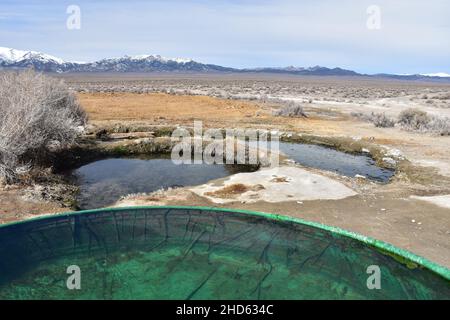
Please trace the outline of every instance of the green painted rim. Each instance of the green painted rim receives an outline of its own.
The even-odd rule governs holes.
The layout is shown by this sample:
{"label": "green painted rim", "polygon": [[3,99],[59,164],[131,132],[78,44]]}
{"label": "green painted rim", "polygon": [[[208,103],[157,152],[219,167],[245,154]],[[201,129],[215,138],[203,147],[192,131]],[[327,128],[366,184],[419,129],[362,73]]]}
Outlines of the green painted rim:
{"label": "green painted rim", "polygon": [[316,228],[360,241],[384,253],[392,255],[398,260],[403,263],[413,262],[421,267],[426,268],[450,281],[450,269],[440,265],[406,250],[397,247],[389,243],[336,227],[330,226],[323,224],[283,215],[261,212],[239,209],[232,209],[213,207],[191,206],[133,206],[131,207],[120,207],[68,212],[41,216],[25,220],[8,223],[0,225],[0,228],[3,228],[14,225],[25,224],[32,221],[36,221],[61,217],[112,211],[110,212],[140,209],[179,209],[222,212],[235,213],[239,213],[262,217],[272,220],[279,221],[296,223]]}

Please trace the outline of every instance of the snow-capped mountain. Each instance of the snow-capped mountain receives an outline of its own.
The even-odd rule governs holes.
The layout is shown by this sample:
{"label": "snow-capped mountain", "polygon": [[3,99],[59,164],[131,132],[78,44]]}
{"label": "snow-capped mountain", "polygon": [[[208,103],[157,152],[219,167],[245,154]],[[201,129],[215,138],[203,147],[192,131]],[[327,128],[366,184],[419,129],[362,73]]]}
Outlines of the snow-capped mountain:
{"label": "snow-capped mountain", "polygon": [[18,50],[10,48],[0,47],[0,67],[11,67],[20,68],[33,67],[38,70],[47,71],[53,71],[60,72],[64,71],[64,67],[67,63],[61,59],[44,53],[33,51],[28,51]]}
{"label": "snow-capped mountain", "polygon": [[199,63],[191,59],[187,59],[175,58],[176,59],[162,57],[158,55],[139,55],[137,56],[126,56],[119,58],[114,58],[104,59],[90,63],[82,64],[72,67],[70,71],[85,72],[171,72],[181,71],[202,72],[232,71],[232,69],[215,65]]}
{"label": "snow-capped mountain", "polygon": [[308,68],[300,67],[289,66],[287,67],[276,68],[274,67],[263,68],[249,69],[244,69],[241,71],[248,72],[271,73],[279,73],[301,75],[305,75],[328,76],[359,76],[363,75],[353,71],[340,68],[331,68],[319,66],[309,67]]}
{"label": "snow-capped mountain", "polygon": [[17,68],[34,67],[37,71],[56,72],[234,72],[238,73],[249,72],[288,73],[302,75],[360,75],[354,71],[337,68],[329,68],[317,66],[308,68],[290,66],[285,68],[267,68],[239,69],[224,67],[216,65],[197,62],[191,59],[175,58],[166,58],[159,55],[145,55],[125,56],[117,58],[108,58],[92,62],[80,63],[82,62],[67,62],[47,54],[33,51],[26,51],[0,47],[0,68]]}
{"label": "snow-capped mountain", "polygon": [[405,80],[420,80],[443,81],[450,81],[450,75],[445,73],[437,73],[417,75],[400,75],[386,74],[366,75],[358,73],[354,71],[340,68],[330,68],[319,66],[309,67],[309,68],[290,66],[282,68],[276,67],[269,67],[245,69],[240,69],[225,67],[217,65],[200,63],[191,59],[173,58],[166,58],[159,55],[147,55],[149,54],[130,56],[125,56],[117,58],[108,58],[92,62],[70,62],[41,52],[17,50],[12,48],[0,47],[0,69],[19,69],[32,67],[36,70],[40,71],[61,73],[66,72],[187,72],[204,73],[213,72],[217,73],[222,72],[245,73],[276,73],[300,75],[335,76],[363,76],[389,78]]}
{"label": "snow-capped mountain", "polygon": [[134,61],[141,60],[157,60],[162,62],[166,62],[173,61],[179,63],[186,63],[193,62],[193,60],[192,59],[178,58],[166,58],[159,55],[137,55],[133,56],[126,56],[124,57],[128,57],[132,60],[136,60]]}
{"label": "snow-capped mountain", "polygon": [[146,55],[126,56],[118,58],[110,58],[97,61],[84,63],[78,62],[68,62],[50,55],[33,51],[26,51],[0,47],[0,68],[21,68],[32,67],[38,71],[55,72],[148,72],[181,71],[204,72],[227,71],[234,70],[231,68],[227,68],[210,64],[202,64],[191,59],[173,58],[166,58],[159,55]]}
{"label": "snow-capped mountain", "polygon": [[13,48],[0,47],[0,59],[5,61],[14,62],[16,63],[25,60],[32,60],[44,62],[52,62],[61,64],[66,63],[62,59],[46,54],[34,51],[27,51],[12,49]]}
{"label": "snow-capped mountain", "polygon": [[431,77],[449,78],[450,78],[450,74],[439,72],[441,73],[435,73],[421,74],[422,76]]}

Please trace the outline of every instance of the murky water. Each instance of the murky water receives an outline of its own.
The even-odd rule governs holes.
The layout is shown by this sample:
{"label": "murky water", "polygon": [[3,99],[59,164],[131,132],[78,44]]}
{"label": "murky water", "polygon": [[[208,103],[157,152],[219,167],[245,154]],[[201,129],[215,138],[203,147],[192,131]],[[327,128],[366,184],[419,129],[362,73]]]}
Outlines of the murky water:
{"label": "murky water", "polygon": [[335,172],[347,176],[353,177],[358,174],[380,182],[386,182],[396,173],[392,170],[379,167],[374,163],[376,162],[370,157],[365,155],[355,155],[342,152],[322,146],[305,144],[301,144],[280,142],[280,151],[301,165]]}
{"label": "murky water", "polygon": [[162,188],[188,186],[192,186],[202,184],[214,179],[222,178],[237,172],[242,172],[251,171],[252,169],[246,166],[215,165],[201,164],[189,164],[176,165],[169,159],[141,159],[119,158],[108,159],[96,161],[78,168],[70,173],[75,179],[80,188],[80,191],[77,197],[78,204],[81,209],[88,209],[105,207],[114,203],[121,197],[129,194],[138,193],[146,193],[155,191]]}

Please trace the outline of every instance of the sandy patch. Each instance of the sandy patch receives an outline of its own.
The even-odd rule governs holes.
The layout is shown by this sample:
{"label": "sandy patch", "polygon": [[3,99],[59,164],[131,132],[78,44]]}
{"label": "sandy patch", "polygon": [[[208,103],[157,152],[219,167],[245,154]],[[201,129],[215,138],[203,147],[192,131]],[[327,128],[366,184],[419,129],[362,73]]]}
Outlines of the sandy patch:
{"label": "sandy patch", "polygon": [[426,167],[433,167],[437,169],[439,173],[446,176],[450,176],[450,163],[447,161],[424,159],[419,159],[417,160],[413,161],[419,165]]}
{"label": "sandy patch", "polygon": [[424,197],[416,196],[410,196],[410,198],[428,202],[436,205],[441,207],[450,209],[450,195],[442,195],[440,196],[422,196]]}
{"label": "sandy patch", "polygon": [[174,202],[181,201],[187,201],[190,193],[182,188],[169,188],[167,189],[161,189],[151,193],[147,194],[143,193],[137,194],[131,194],[124,197],[118,200],[116,204],[113,205],[113,207],[119,207],[142,206],[146,206],[167,205]]}
{"label": "sandy patch", "polygon": [[358,194],[343,184],[330,178],[315,174],[301,168],[295,167],[282,166],[280,167],[265,169],[250,173],[238,173],[224,180],[222,184],[211,183],[191,188],[191,191],[200,196],[205,197],[215,203],[225,203],[237,201],[252,203],[250,202],[264,201],[273,203],[287,201],[320,200],[333,200],[346,198]]}

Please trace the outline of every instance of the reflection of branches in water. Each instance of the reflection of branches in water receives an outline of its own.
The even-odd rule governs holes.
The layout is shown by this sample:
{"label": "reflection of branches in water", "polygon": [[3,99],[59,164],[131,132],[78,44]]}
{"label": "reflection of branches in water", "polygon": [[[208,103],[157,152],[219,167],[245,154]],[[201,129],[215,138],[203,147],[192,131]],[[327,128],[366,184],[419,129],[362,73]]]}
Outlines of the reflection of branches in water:
{"label": "reflection of branches in water", "polygon": [[137,212],[134,212],[134,214],[132,226],[132,241],[134,241],[135,237],[135,228],[137,217]]}
{"label": "reflection of branches in water", "polygon": [[214,226],[213,224],[212,228],[209,233],[208,246],[208,250],[210,249],[213,237],[216,233],[216,230],[218,226],[219,220],[218,221],[217,217],[209,215],[210,219],[212,216],[214,219]]}
{"label": "reflection of branches in water", "polygon": [[169,228],[168,219],[168,215],[171,211],[170,209],[166,211],[163,216],[164,222],[165,236],[165,240],[167,241],[169,237]]}
{"label": "reflection of branches in water", "polygon": [[327,244],[327,246],[317,254],[312,255],[308,257],[301,262],[296,264],[292,264],[292,267],[294,267],[298,266],[300,271],[301,268],[302,269],[307,262],[313,259],[315,259],[314,263],[318,263],[317,262],[324,254],[329,247],[334,243],[330,242],[332,243]]}
{"label": "reflection of branches in water", "polygon": [[44,251],[43,250],[36,240],[35,240],[31,234],[32,233],[27,233],[27,236],[35,246],[36,246],[40,253],[42,257],[45,257]]}
{"label": "reflection of branches in water", "polygon": [[270,263],[268,257],[268,251],[273,241],[278,233],[279,232],[274,232],[271,237],[269,241],[264,247],[261,253],[258,263],[261,264]]}
{"label": "reflection of branches in water", "polygon": [[[193,220],[192,214],[191,214],[190,210],[187,210],[188,217],[188,221],[186,223],[184,233],[182,239],[185,240],[187,236],[188,233],[190,233],[189,239],[187,240],[191,240],[193,239],[196,232],[197,226],[199,226],[198,230],[199,229],[204,231],[201,232],[207,232],[211,235],[215,231],[216,221],[212,227],[212,230],[208,230],[208,225],[204,225],[203,223]],[[199,214],[202,214],[201,211],[198,211]]]}
{"label": "reflection of branches in water", "polygon": [[190,300],[209,280],[215,273],[218,269],[218,267],[212,271],[201,284],[194,289],[187,297],[186,300]]}
{"label": "reflection of branches in water", "polygon": [[[396,277],[397,282],[401,288],[405,295],[407,300],[411,300],[415,298],[413,297],[417,297],[419,296],[417,292],[415,290],[415,286],[410,286],[408,282],[404,283],[402,280],[402,277]],[[382,290],[377,290],[380,291]],[[412,292],[409,291],[411,290]]]}
{"label": "reflection of branches in water", "polygon": [[[110,274],[110,285],[109,296],[110,294],[109,300],[114,299],[115,292],[117,287],[121,288],[126,288],[128,291],[129,297],[133,297],[133,286],[129,284],[131,283],[143,282],[143,278],[136,276],[136,274],[129,270],[121,271],[120,267],[116,266],[111,266],[109,274]],[[115,283],[117,285],[115,288]]]}
{"label": "reflection of branches in water", "polygon": [[[315,263],[319,260],[330,246],[336,244],[335,240],[331,237],[323,238],[323,236],[318,236],[315,232],[311,232],[310,227],[303,227],[299,230],[297,225],[291,225],[294,227],[286,236],[293,244],[293,246],[288,246],[286,250],[286,266],[294,271],[299,271],[294,269],[299,265],[301,269],[309,260],[316,258]],[[324,249],[320,252],[309,256],[301,262],[295,262],[302,253],[309,252],[318,252],[317,248],[321,247],[321,244],[326,241],[327,241]],[[294,255],[298,256],[293,258]]]}
{"label": "reflection of branches in water", "polygon": [[262,251],[258,263],[265,265],[267,264],[269,267],[269,269],[264,275],[258,282],[255,288],[250,294],[254,294],[256,291],[257,293],[257,299],[259,300],[261,297],[261,291],[262,285],[263,283],[272,272],[273,270],[273,266],[270,262],[268,255],[268,251],[272,243],[276,236],[277,236],[278,232],[274,232],[271,237],[271,238]]}
{"label": "reflection of branches in water", "polygon": [[103,238],[98,235],[97,234],[90,225],[92,224],[89,215],[84,222],[83,224],[87,231],[89,235],[89,241],[88,250],[89,254],[91,253],[92,241],[92,237],[96,240],[97,244],[102,245],[106,252],[108,252],[108,248],[106,243]]}
{"label": "reflection of branches in water", "polygon": [[172,210],[170,209],[166,211],[163,216],[164,232],[164,239],[154,246],[148,249],[150,250],[147,251],[151,251],[162,246],[162,245],[166,244],[169,238],[169,234],[168,219],[168,215]]}
{"label": "reflection of branches in water", "polygon": [[190,226],[192,216],[190,210],[185,211],[187,212],[188,216],[188,221],[186,222],[184,236],[183,234],[183,238],[184,240],[186,236],[189,228],[189,224]]}
{"label": "reflection of branches in water", "polygon": [[40,236],[43,240],[43,241],[45,244],[48,250],[49,252],[50,250],[50,255],[53,256],[54,254],[53,249],[51,243],[47,237],[45,236],[45,232],[44,232],[41,230],[38,231]]}
{"label": "reflection of branches in water", "polygon": [[117,240],[120,244],[121,240],[120,232],[116,216],[116,213],[114,212],[113,211],[112,216],[114,221],[116,232],[117,238]]}
{"label": "reflection of branches in water", "polygon": [[108,272],[106,266],[106,258],[105,261],[102,266],[102,290],[102,295],[104,300],[108,299],[107,293],[108,285]]}
{"label": "reflection of branches in water", "polygon": [[196,228],[198,224],[196,221],[195,221],[192,226],[190,230],[190,235],[188,240],[192,240],[194,235],[194,231]]}
{"label": "reflection of branches in water", "polygon": [[192,250],[195,245],[203,236],[207,231],[205,230],[203,230],[191,243],[187,249],[185,251],[183,255],[183,259],[185,258],[188,253]]}
{"label": "reflection of branches in water", "polygon": [[72,243],[73,248],[75,249],[76,246],[77,232],[76,230],[78,230],[77,225],[77,218],[79,218],[75,216],[73,219],[68,219],[67,221],[67,225],[70,231]]}
{"label": "reflection of branches in water", "polygon": [[[243,237],[254,229],[254,227],[249,227],[249,228],[238,234],[232,237],[223,239],[211,244],[209,247],[210,252],[213,248],[214,247],[226,242],[231,242]],[[229,248],[231,249],[235,246],[231,246]]]}
{"label": "reflection of branches in water", "polygon": [[257,299],[260,300],[261,298],[261,288],[263,283],[272,272],[273,271],[273,267],[272,264],[268,263],[269,267],[269,269],[267,272],[258,282],[255,288],[251,293],[251,294],[255,294],[253,293],[257,292]]}
{"label": "reflection of branches in water", "polygon": [[76,249],[78,243],[82,244],[81,243],[81,236],[83,228],[82,223],[82,218],[79,216],[75,216],[74,215],[73,220],[67,222],[72,233],[73,248]]}
{"label": "reflection of branches in water", "polygon": [[[305,241],[304,240],[301,236],[301,234],[298,230],[290,228],[289,227],[289,231],[284,234],[285,238],[286,246],[286,259],[285,263],[287,268],[290,268],[290,266],[293,260],[293,256],[298,255],[299,255],[300,251],[302,250],[298,249],[303,247],[303,251],[304,249],[304,245]],[[290,227],[293,225],[289,225]]]}
{"label": "reflection of branches in water", "polygon": [[224,217],[224,213],[219,214],[221,215],[217,214],[213,214],[213,215],[215,218],[219,226],[220,225],[222,228],[224,232],[226,229],[226,223],[223,221]]}
{"label": "reflection of branches in water", "polygon": [[324,254],[325,254],[326,250],[334,244],[334,241],[331,242],[317,255],[315,260],[314,263],[316,263],[321,259]]}
{"label": "reflection of branches in water", "polygon": [[144,214],[144,241],[148,240],[147,239],[147,228],[148,218],[148,214],[146,211]]}
{"label": "reflection of branches in water", "polygon": [[299,250],[297,246],[293,247],[288,247],[286,250],[286,267],[288,267],[289,268],[291,263],[292,257],[293,255],[298,254]]}

